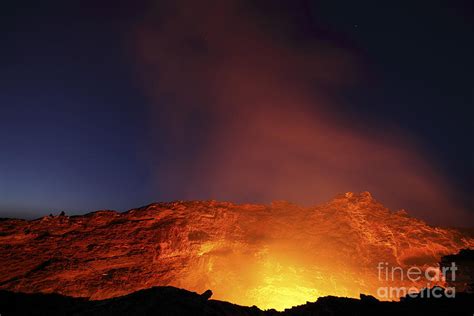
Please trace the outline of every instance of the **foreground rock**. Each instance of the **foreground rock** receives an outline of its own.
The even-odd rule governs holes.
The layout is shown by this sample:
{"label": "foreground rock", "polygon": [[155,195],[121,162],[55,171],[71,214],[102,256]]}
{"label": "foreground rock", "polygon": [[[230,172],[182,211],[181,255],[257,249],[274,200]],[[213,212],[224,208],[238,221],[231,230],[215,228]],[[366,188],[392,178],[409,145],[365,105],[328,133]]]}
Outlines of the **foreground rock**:
{"label": "foreground rock", "polygon": [[0,311],[4,316],[15,315],[47,315],[51,316],[62,315],[96,315],[100,316],[115,315],[151,315],[184,316],[188,315],[199,316],[232,316],[236,315],[261,316],[291,315],[298,316],[311,315],[315,316],[322,315],[342,316],[361,315],[454,315],[472,315],[474,296],[473,294],[462,293],[455,298],[435,299],[412,299],[408,301],[396,302],[381,302],[363,295],[361,299],[330,297],[322,297],[315,302],[296,307],[280,312],[273,310],[262,311],[256,307],[250,307],[240,306],[225,302],[213,300],[209,300],[201,295],[191,292],[171,287],[155,287],[150,289],[139,291],[125,296],[99,301],[89,301],[85,299],[68,297],[55,294],[25,294],[0,291]]}

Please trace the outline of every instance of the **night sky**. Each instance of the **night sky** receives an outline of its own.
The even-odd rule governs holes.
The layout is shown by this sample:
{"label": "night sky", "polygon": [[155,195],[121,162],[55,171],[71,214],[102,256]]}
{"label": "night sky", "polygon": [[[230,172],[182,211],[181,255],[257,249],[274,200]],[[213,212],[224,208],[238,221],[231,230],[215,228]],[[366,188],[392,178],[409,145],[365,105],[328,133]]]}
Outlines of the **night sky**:
{"label": "night sky", "polygon": [[[0,217],[22,217],[33,218],[63,210],[70,215],[102,209],[126,210],[156,201],[195,199],[216,199],[237,202],[267,202],[284,199],[307,205],[327,201],[339,192],[368,190],[390,208],[405,208],[431,223],[457,225],[473,225],[473,152],[472,148],[474,92],[474,9],[472,1],[246,1],[229,9],[206,0],[193,10],[183,10],[191,1],[154,1],[38,1],[27,5],[19,1],[2,4],[0,26]],[[344,144],[347,125],[358,136],[348,141],[351,145],[328,149],[328,155],[346,156],[343,148],[350,148],[350,162],[320,157],[319,153],[332,146],[335,136]],[[400,144],[400,160],[384,163],[385,136],[388,144]],[[402,179],[391,182],[388,171],[394,167],[418,179],[411,184]],[[288,181],[288,192],[283,185],[274,190],[258,189],[272,183],[284,183],[290,173],[298,179]],[[312,144],[312,136],[292,147],[283,142],[295,143],[289,134],[300,140],[307,133],[323,137]],[[278,152],[286,152],[254,179],[258,165],[269,166],[268,160]],[[294,116],[305,121],[292,125],[267,123]],[[447,193],[446,204],[463,213],[457,214],[432,198]],[[304,182],[304,194],[295,182],[308,173],[314,173]],[[435,182],[430,179],[439,176],[440,186],[418,189]],[[321,189],[331,176],[335,169],[337,181]],[[309,162],[323,162],[325,175]],[[303,93],[305,107],[283,105],[299,102]],[[286,139],[279,145],[266,146],[272,139]],[[304,165],[308,161],[309,168],[294,170],[288,165]],[[239,105],[249,100],[266,106]],[[299,148],[318,148],[318,156],[313,152]],[[245,181],[258,184],[246,190]],[[366,157],[382,157],[368,164]],[[272,132],[272,137],[260,133],[259,129]],[[282,106],[269,106],[276,99]],[[326,125],[314,131],[309,127]]]}

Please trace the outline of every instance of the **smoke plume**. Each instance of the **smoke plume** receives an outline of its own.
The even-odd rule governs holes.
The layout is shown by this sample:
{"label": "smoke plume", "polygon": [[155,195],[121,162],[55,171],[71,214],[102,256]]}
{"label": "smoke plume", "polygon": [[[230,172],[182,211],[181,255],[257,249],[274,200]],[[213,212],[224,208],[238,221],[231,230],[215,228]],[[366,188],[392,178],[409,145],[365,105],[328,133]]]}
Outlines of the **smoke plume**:
{"label": "smoke plume", "polygon": [[[157,156],[166,157],[167,163],[156,164],[156,177],[160,190],[171,191],[176,199],[213,199],[243,202],[266,202],[282,199],[305,204],[315,204],[347,191],[369,191],[378,199],[392,208],[407,208],[409,213],[435,223],[453,223],[467,215],[457,209],[449,183],[438,172],[433,162],[410,137],[382,122],[375,123],[346,115],[336,103],[334,95],[355,84],[361,78],[356,55],[327,39],[318,40],[317,30],[310,44],[291,38],[277,20],[265,19],[259,10],[246,1],[169,1],[153,9],[137,28],[136,36],[138,63],[144,86],[154,105],[151,123],[157,127]],[[360,128],[366,124],[373,124],[372,128]]]}

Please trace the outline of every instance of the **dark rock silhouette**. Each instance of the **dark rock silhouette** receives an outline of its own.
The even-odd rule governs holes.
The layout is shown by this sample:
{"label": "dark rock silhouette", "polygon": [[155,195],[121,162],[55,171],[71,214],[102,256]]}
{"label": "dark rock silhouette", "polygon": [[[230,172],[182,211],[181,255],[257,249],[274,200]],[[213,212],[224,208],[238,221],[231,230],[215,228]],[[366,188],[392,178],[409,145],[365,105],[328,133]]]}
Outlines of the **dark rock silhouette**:
{"label": "dark rock silhouette", "polygon": [[454,275],[449,272],[445,274],[446,281],[448,286],[455,288],[457,292],[467,292],[474,293],[474,250],[470,249],[462,249],[458,254],[445,256],[441,258],[440,267],[443,268],[443,267],[450,268],[454,262],[457,269]]}
{"label": "dark rock silhouette", "polygon": [[0,291],[0,312],[2,316],[15,315],[96,315],[100,316],[115,315],[197,315],[246,315],[253,316],[266,315],[264,312],[255,307],[244,307],[225,302],[206,299],[213,293],[209,290],[200,295],[196,293],[172,287],[155,287],[135,292],[131,294],[106,300],[90,301],[85,298],[75,298],[54,294],[29,294]]}
{"label": "dark rock silhouette", "polygon": [[368,303],[372,303],[370,302],[374,303],[379,302],[376,298],[370,295],[360,294],[360,300],[363,302]]}
{"label": "dark rock silhouette", "polygon": [[454,298],[425,299],[420,297],[403,300],[399,302],[382,302],[370,296],[362,295],[360,299],[335,297],[331,296],[318,298],[317,302],[311,302],[280,312],[273,310],[263,311],[256,307],[249,307],[241,306],[222,301],[203,299],[213,293],[209,290],[200,295],[196,293],[172,287],[155,287],[123,296],[104,300],[90,301],[85,298],[75,298],[54,294],[29,294],[0,291],[0,312],[2,316],[17,315],[98,315],[102,316],[113,315],[178,315],[182,316],[191,315],[195,316],[206,315],[212,316],[241,315],[255,316],[320,315],[334,316],[377,315],[428,315],[433,316],[440,315],[472,315],[474,308],[474,294],[468,293],[460,293]]}
{"label": "dark rock silhouette", "polygon": [[205,292],[201,294],[201,297],[207,300],[210,299],[213,293],[211,290],[206,290]]}

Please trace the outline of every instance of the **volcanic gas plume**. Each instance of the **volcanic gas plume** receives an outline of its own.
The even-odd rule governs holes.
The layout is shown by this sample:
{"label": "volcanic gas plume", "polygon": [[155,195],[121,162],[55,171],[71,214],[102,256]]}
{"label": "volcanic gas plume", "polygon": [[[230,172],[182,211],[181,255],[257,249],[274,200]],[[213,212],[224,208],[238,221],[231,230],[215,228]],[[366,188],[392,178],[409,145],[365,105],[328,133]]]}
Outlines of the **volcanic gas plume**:
{"label": "volcanic gas plume", "polygon": [[358,297],[360,293],[377,295],[377,288],[381,286],[426,286],[398,279],[388,283],[378,280],[378,262],[386,262],[392,266],[409,267],[435,266],[443,255],[456,253],[462,248],[474,247],[474,239],[455,230],[432,227],[402,211],[391,212],[376,201],[369,192],[358,194],[346,193],[322,205],[314,207],[302,207],[286,202],[275,202],[270,205],[245,204],[240,205],[227,202],[199,201],[159,203],[121,213],[110,211],[100,211],[80,216],[53,216],[31,221],[21,220],[0,220],[0,288],[15,291],[57,293],[101,299],[118,296],[154,286],[171,285],[201,293],[210,288],[214,293],[213,298],[244,305],[281,309],[314,300],[319,296],[330,295]]}
{"label": "volcanic gas plume", "polygon": [[[152,10],[134,32],[137,51],[137,64],[143,84],[153,105],[150,123],[161,127],[156,134],[156,153],[161,159],[154,170],[158,190],[168,193],[177,199],[211,199],[267,203],[273,200],[283,199],[307,205],[318,203],[341,192],[352,191],[370,191],[380,197],[391,208],[406,208],[431,223],[456,224],[469,222],[472,218],[461,206],[449,181],[436,166],[435,157],[428,156],[416,141],[387,122],[381,124],[345,113],[334,97],[348,87],[357,87],[358,80],[365,80],[360,67],[356,67],[357,53],[336,41],[321,37],[315,21],[314,37],[310,44],[298,38],[298,29],[289,31],[283,28],[293,24],[269,19],[248,1],[166,1]],[[168,131],[163,135],[163,125]],[[168,157],[167,164],[162,157]]]}

